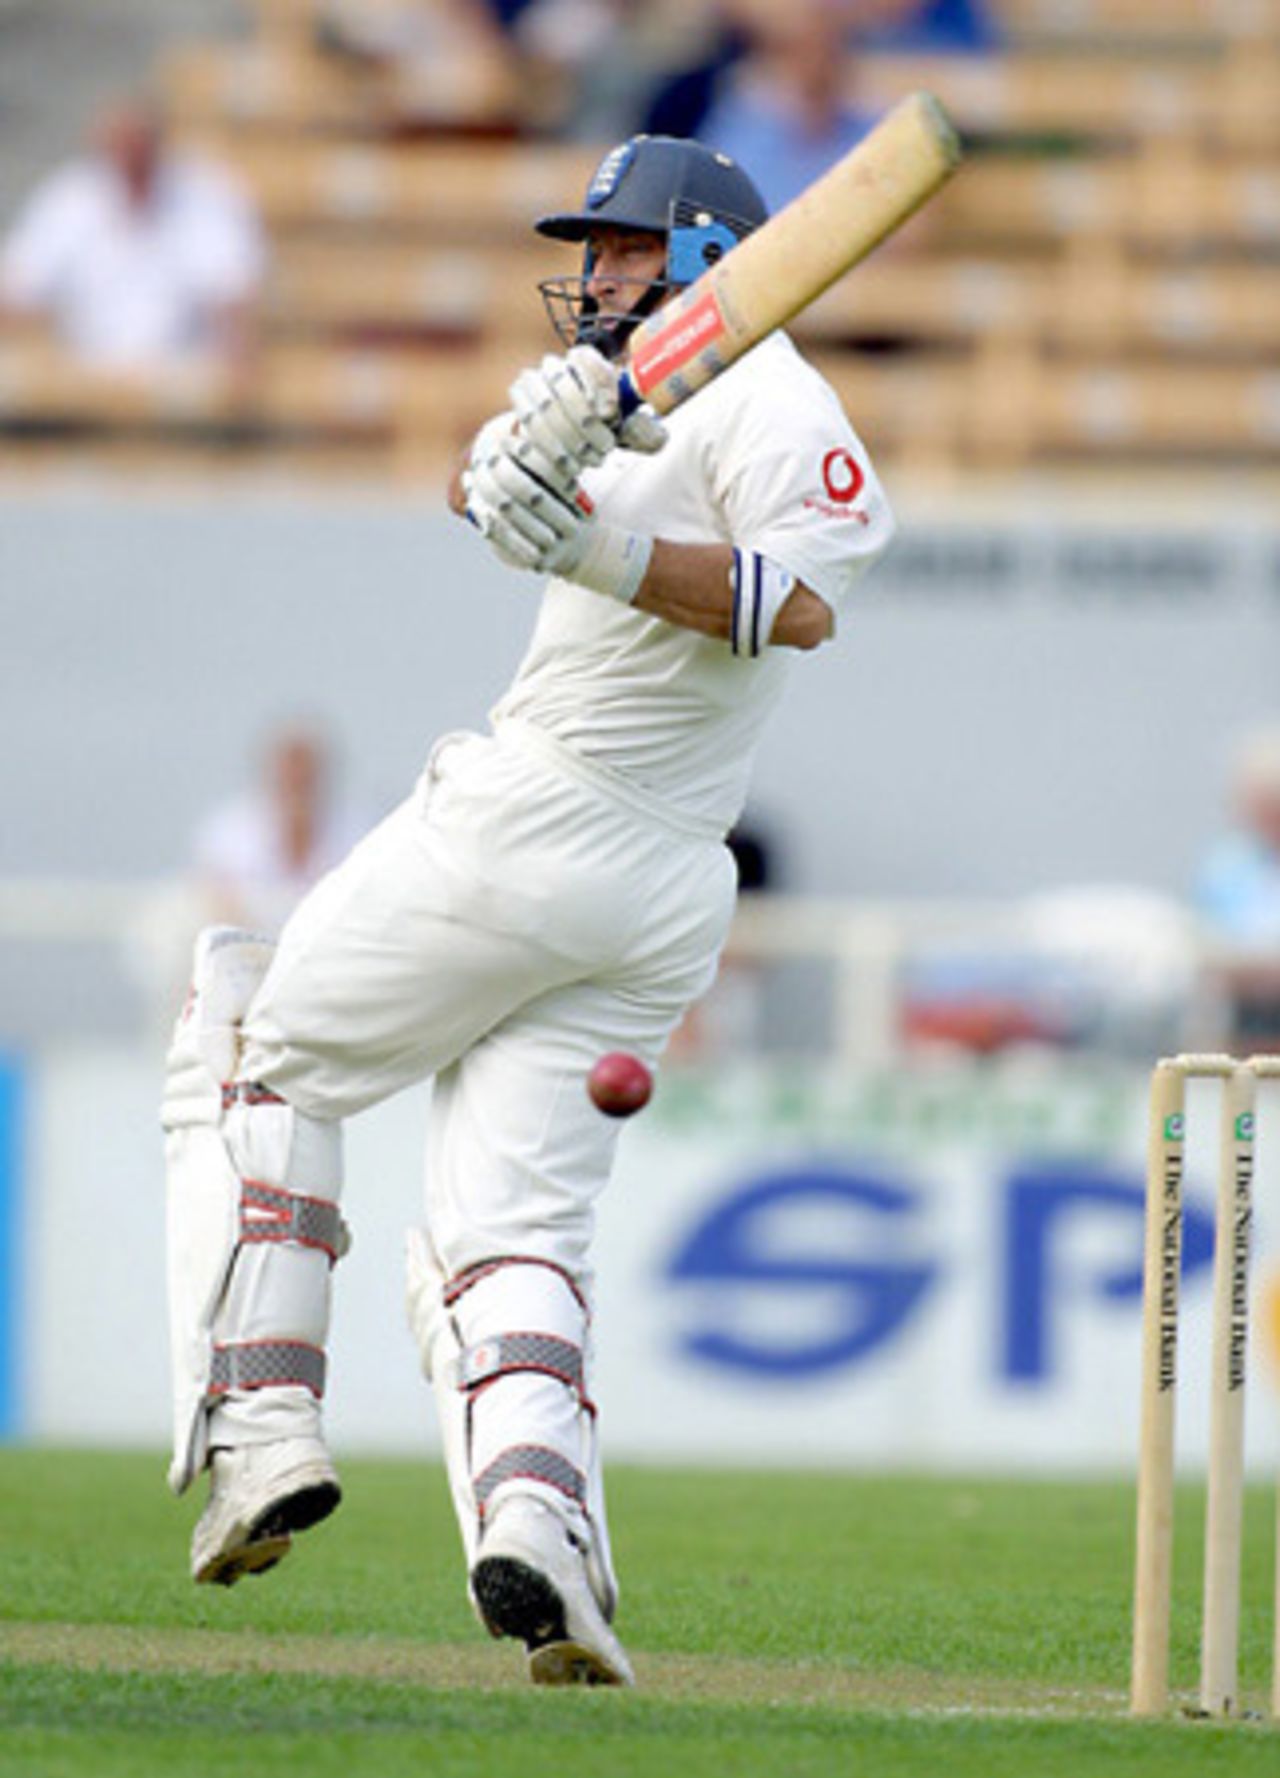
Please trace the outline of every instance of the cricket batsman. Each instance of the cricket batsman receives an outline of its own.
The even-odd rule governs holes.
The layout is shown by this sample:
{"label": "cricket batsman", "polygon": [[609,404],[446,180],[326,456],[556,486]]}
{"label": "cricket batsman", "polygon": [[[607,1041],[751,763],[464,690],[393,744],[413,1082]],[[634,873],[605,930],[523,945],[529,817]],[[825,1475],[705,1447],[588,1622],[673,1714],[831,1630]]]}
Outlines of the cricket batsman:
{"label": "cricket batsman", "polygon": [[515,379],[508,409],[482,427],[449,493],[477,543],[525,574],[541,596],[529,650],[484,732],[448,734],[435,745],[413,794],[300,904],[276,947],[227,927],[200,936],[192,992],[170,1050],[164,1107],[177,1493],[208,1468],[210,1497],[192,1538],[193,1579],[228,1584],[278,1563],[295,1535],[334,1510],[341,1489],[322,1431],[331,1272],[348,1245],[341,1212],[343,1118],[433,1076],[423,1226],[409,1233],[409,1318],[437,1404],[474,1607],[491,1634],[523,1641],[536,1682],[632,1684],[632,1667],[612,1627],[617,1602],[589,1368],[593,1205],[610,1177],[619,1125],[592,1106],[583,1083],[597,1057],[621,1049],[653,1066],[684,1011],[710,986],[734,907],[736,876],[724,839],[743,805],[753,752],[795,662],[835,634],[837,615],[892,536],[892,516],[866,452],[831,389],[781,332],[771,334],[663,422],[649,409],[621,416],[616,372],[633,328],[766,219],[755,185],[732,160],[694,141],[638,136],[605,156],[580,208],[542,218],[540,233],[582,247],[581,273],[542,286],[565,350]]}

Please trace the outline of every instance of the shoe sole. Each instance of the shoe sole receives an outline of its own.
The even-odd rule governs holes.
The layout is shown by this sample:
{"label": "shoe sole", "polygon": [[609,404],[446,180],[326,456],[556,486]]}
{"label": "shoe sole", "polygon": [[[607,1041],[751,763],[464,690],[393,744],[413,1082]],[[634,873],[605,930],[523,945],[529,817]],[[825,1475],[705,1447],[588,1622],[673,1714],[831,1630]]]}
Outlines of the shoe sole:
{"label": "shoe sole", "polygon": [[262,1573],[277,1565],[292,1547],[292,1536],[284,1535],[256,1538],[239,1545],[234,1550],[221,1552],[207,1561],[192,1577],[197,1584],[211,1584],[229,1587],[246,1575]]}
{"label": "shoe sole", "polygon": [[327,1481],[306,1486],[272,1503],[249,1527],[243,1540],[233,1548],[220,1551],[203,1565],[194,1576],[196,1583],[231,1586],[244,1576],[266,1572],[286,1556],[292,1545],[292,1533],[310,1528],[333,1512],[342,1499],[338,1483]]}
{"label": "shoe sole", "polygon": [[620,1686],[623,1682],[617,1672],[596,1653],[581,1643],[568,1640],[546,1644],[529,1653],[529,1675],[536,1684],[555,1686],[577,1685],[596,1686]]}
{"label": "shoe sole", "polygon": [[495,1556],[481,1559],[472,1574],[472,1588],[482,1616],[492,1636],[521,1638],[529,1651],[530,1674],[535,1683],[551,1685],[617,1685],[623,1683],[621,1675],[595,1651],[568,1635],[563,1600],[548,1579],[536,1570],[514,1557]]}

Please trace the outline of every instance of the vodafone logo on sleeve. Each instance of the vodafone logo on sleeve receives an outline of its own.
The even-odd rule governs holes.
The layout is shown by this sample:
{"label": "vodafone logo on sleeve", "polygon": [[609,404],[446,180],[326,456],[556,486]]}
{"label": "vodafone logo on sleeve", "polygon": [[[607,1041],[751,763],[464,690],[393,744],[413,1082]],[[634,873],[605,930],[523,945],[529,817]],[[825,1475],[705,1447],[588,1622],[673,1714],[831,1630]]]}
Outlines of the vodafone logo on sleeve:
{"label": "vodafone logo on sleeve", "polygon": [[823,460],[822,469],[823,480],[827,493],[831,500],[841,505],[850,504],[858,495],[865,484],[865,475],[852,454],[843,446],[827,452]]}
{"label": "vodafone logo on sleeve", "polygon": [[828,450],[821,460],[821,480],[824,498],[806,497],[804,506],[829,518],[850,520],[865,525],[869,522],[868,514],[855,504],[865,488],[866,474],[848,447],[840,446]]}

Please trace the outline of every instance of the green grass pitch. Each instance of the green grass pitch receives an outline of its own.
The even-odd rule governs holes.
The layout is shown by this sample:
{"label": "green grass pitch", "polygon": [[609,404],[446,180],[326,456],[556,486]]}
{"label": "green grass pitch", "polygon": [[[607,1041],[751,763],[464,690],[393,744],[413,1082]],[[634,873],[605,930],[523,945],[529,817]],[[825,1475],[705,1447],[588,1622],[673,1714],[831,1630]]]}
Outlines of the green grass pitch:
{"label": "green grass pitch", "polygon": [[[611,1514],[625,1597],[618,1626],[637,1663],[637,1692],[538,1691],[525,1683],[520,1650],[485,1638],[466,1606],[456,1534],[440,1470],[428,1464],[352,1461],[343,1466],[348,1498],[333,1519],[304,1535],[283,1567],[228,1590],[194,1588],[185,1577],[186,1536],[200,1502],[168,1497],[158,1455],[0,1451],[0,1772],[19,1778],[327,1777],[562,1778],[694,1774],[725,1778],[860,1773],[1028,1778],[1280,1773],[1280,1730],[1264,1721],[1132,1723],[1125,1715],[1134,1503],[1129,1485],[618,1469],[610,1473]],[[1265,1708],[1271,1631],[1272,1501],[1262,1489],[1250,1495],[1242,1659],[1248,1704]],[[1195,1686],[1200,1499],[1191,1489],[1180,1495],[1173,1677],[1184,1702]]]}

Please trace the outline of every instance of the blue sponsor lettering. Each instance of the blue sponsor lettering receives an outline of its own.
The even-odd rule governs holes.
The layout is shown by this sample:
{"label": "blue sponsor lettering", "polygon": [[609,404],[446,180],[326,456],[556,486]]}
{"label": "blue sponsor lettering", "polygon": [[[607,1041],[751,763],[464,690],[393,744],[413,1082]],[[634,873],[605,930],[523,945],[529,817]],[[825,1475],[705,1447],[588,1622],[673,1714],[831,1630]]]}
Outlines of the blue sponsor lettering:
{"label": "blue sponsor lettering", "polygon": [[[998,1371],[1016,1383],[1043,1381],[1056,1370],[1053,1317],[1086,1295],[1112,1302],[1141,1299],[1144,1191],[1127,1178],[1090,1174],[1078,1168],[1019,1171],[1007,1182],[1003,1223],[1002,1306]],[[1101,1218],[1114,1233],[1112,1248],[1119,1260],[1088,1272],[1070,1260],[1069,1244],[1086,1218],[1096,1226]],[[1184,1274],[1203,1268],[1212,1258],[1213,1220],[1191,1203],[1185,1205],[1182,1260]]]}
{"label": "blue sponsor lettering", "polygon": [[[929,1234],[927,1192],[834,1166],[810,1166],[754,1179],[718,1199],[682,1241],[665,1270],[671,1284],[715,1287],[699,1304],[694,1324],[680,1337],[680,1349],[693,1360],[759,1379],[821,1379],[836,1370],[863,1364],[899,1338],[918,1320],[948,1263],[942,1255],[916,1257]],[[1068,1318],[1086,1304],[1136,1310],[1141,1298],[1144,1192],[1134,1175],[1073,1166],[1018,1169],[993,1193],[992,1285],[996,1310],[992,1373],[1011,1386],[1044,1385],[1064,1368]],[[1188,1200],[1183,1231],[1183,1274],[1199,1273],[1212,1262],[1212,1215]],[[796,1308],[795,1317],[761,1314],[761,1290]]]}
{"label": "blue sponsor lettering", "polygon": [[[894,1338],[915,1314],[941,1269],[937,1264],[912,1263],[897,1256],[906,1231],[921,1206],[918,1195],[902,1187],[839,1170],[813,1169],[764,1177],[720,1201],[694,1229],[669,1263],[668,1276],[678,1283],[711,1283],[724,1286],[760,1286],[805,1293],[825,1292],[830,1302],[829,1320],[822,1333],[785,1342],[764,1332],[733,1333],[720,1326],[702,1326],[683,1337],[682,1350],[699,1360],[759,1377],[815,1377],[859,1361]],[[801,1253],[787,1237],[787,1222],[813,1224],[815,1211],[827,1235],[820,1247]],[[884,1257],[862,1258],[850,1253],[856,1234],[870,1224]]]}

